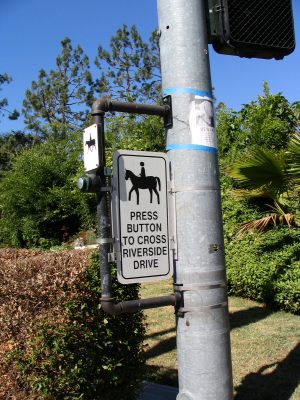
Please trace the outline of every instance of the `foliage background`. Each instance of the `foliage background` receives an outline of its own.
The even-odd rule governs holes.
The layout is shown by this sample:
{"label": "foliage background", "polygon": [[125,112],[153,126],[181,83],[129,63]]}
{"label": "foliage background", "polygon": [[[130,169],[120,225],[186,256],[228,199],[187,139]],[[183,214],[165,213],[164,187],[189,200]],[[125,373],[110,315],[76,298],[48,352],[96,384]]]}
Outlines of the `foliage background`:
{"label": "foliage background", "polygon": [[[81,156],[81,130],[92,122],[87,114],[95,97],[106,95],[113,99],[156,103],[160,101],[160,83],[158,41],[155,32],[145,43],[134,26],[130,28],[123,25],[112,38],[108,50],[99,45],[96,61],[98,76],[91,76],[90,63],[80,46],[73,47],[70,38],[63,39],[54,70],[46,71],[41,69],[24,96],[23,109],[25,120],[24,132],[9,132],[1,138],[0,165],[0,246],[6,246],[48,249],[62,243],[71,243],[80,230],[95,229],[95,197],[79,193],[76,187],[77,177],[83,172]],[[103,399],[117,398],[129,400],[138,391],[143,367],[142,346],[144,331],[141,315],[114,317],[105,317],[98,306],[100,284],[97,259],[89,268],[84,253],[64,253],[52,255],[44,253],[1,250],[2,263],[0,272],[3,278],[1,310],[2,338],[1,351],[11,353],[11,357],[1,364],[4,396],[10,396],[11,384],[16,398],[24,399],[30,395],[38,398],[95,399],[100,390]],[[217,129],[222,190],[225,243],[229,293],[258,300],[272,306],[300,314],[300,296],[299,229],[296,224],[289,226],[268,226],[266,231],[259,234],[253,229],[243,236],[238,235],[239,226],[250,221],[260,221],[281,198],[271,195],[286,189],[275,182],[268,182],[266,190],[258,196],[253,189],[260,189],[262,172],[257,164],[246,189],[237,177],[241,172],[241,159],[253,165],[259,153],[268,151],[281,176],[286,176],[287,155],[292,134],[299,131],[299,102],[290,105],[281,93],[271,94],[268,85],[264,82],[263,93],[239,111],[230,110],[220,102],[217,108]],[[112,153],[119,148],[134,150],[163,151],[165,147],[164,129],[160,118],[129,115],[107,114],[105,121],[107,157],[107,165],[111,166]],[[299,211],[299,189],[297,185],[286,196],[281,210],[284,215],[296,215]],[[122,299],[139,296],[137,286],[114,286],[115,291]],[[299,182],[299,158],[293,157],[293,181]],[[1,73],[0,86],[10,82],[9,75]],[[9,105],[7,99],[1,96],[0,111]],[[244,197],[236,198],[237,189],[243,189]],[[233,178],[232,168],[238,165],[239,169]],[[9,117],[18,118],[18,111],[13,111]]]}
{"label": "foliage background", "polygon": [[48,248],[66,241],[81,229],[86,229],[94,224],[94,218],[92,206],[96,202],[89,196],[83,196],[76,187],[76,177],[82,167],[79,157],[79,150],[75,142],[58,140],[40,144],[20,152],[14,162],[11,170],[1,179],[0,206],[1,204],[0,238],[4,243],[14,247],[37,247]]}
{"label": "foliage background", "polygon": [[259,301],[264,303],[271,307],[295,313],[300,315],[300,230],[296,228],[291,229],[279,226],[260,234],[251,232],[241,237],[238,233],[239,228],[243,222],[260,217],[259,207],[244,200],[234,198],[225,191],[223,198],[223,209],[224,231],[226,264],[229,295],[235,295]]}

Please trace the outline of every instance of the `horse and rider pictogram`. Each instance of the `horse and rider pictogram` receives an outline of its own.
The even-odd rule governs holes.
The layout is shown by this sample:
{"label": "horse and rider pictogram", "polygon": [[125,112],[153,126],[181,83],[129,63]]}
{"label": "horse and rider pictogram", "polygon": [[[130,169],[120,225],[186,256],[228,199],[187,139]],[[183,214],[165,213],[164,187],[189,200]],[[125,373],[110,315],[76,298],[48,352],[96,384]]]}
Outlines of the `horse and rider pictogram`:
{"label": "horse and rider pictogram", "polygon": [[96,143],[95,139],[92,139],[91,133],[90,136],[89,140],[86,140],[85,142],[85,146],[88,146],[87,151],[89,151],[93,152],[94,149],[95,151],[96,147]]}
{"label": "horse and rider pictogram", "polygon": [[152,176],[147,176],[145,171],[144,162],[140,162],[141,169],[141,173],[137,176],[130,170],[125,170],[125,178],[126,182],[128,179],[131,181],[132,187],[129,192],[128,196],[128,200],[131,201],[131,195],[134,190],[136,194],[136,198],[137,206],[139,203],[139,189],[148,189],[150,193],[150,203],[152,203],[153,197],[153,191],[157,197],[157,203],[160,204],[160,196],[158,192],[157,185],[160,192],[161,188],[161,184],[160,179],[157,175],[156,177]]}

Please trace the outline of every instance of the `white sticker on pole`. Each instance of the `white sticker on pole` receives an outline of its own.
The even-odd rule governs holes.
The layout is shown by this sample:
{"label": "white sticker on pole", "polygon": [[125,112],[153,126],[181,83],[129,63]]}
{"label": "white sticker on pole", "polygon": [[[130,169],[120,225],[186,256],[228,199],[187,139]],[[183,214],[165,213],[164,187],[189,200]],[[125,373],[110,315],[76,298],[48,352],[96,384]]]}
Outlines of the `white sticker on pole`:
{"label": "white sticker on pole", "polygon": [[214,108],[212,99],[208,97],[204,96],[194,95],[190,103],[189,110],[189,123],[191,134],[191,144],[200,145],[210,147],[217,148],[217,143],[215,129],[215,123]]}

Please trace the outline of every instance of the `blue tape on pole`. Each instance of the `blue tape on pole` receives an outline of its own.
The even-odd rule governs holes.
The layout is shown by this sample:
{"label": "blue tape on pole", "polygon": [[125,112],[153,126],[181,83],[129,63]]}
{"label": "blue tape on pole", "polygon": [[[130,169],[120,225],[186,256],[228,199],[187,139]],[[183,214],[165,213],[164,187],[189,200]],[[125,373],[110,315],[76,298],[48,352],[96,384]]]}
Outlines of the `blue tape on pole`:
{"label": "blue tape on pole", "polygon": [[213,99],[213,97],[212,93],[199,90],[191,88],[185,87],[178,87],[174,88],[167,88],[163,91],[163,95],[169,95],[181,93],[188,94],[192,94],[197,95],[203,97],[208,97],[212,99]]}
{"label": "blue tape on pole", "polygon": [[192,150],[205,151],[211,153],[217,153],[217,148],[206,146],[194,144],[169,144],[168,146],[167,144],[166,150]]}

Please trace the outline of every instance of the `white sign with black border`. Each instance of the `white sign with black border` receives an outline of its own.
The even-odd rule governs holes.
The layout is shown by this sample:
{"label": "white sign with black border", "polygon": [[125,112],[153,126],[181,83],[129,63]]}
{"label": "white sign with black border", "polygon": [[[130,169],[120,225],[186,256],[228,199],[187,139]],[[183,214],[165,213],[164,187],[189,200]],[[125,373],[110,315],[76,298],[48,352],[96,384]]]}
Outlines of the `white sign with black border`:
{"label": "white sign with black border", "polygon": [[138,283],[167,279],[173,274],[173,263],[170,239],[170,221],[168,184],[169,180],[169,164],[166,154],[153,152],[127,151],[118,150],[113,156],[112,205],[114,248],[118,272],[118,281],[124,284]]}
{"label": "white sign with black border", "polygon": [[84,156],[84,163],[85,171],[88,172],[96,171],[99,166],[99,153],[98,132],[98,128],[97,124],[93,124],[84,130],[83,138]]}

